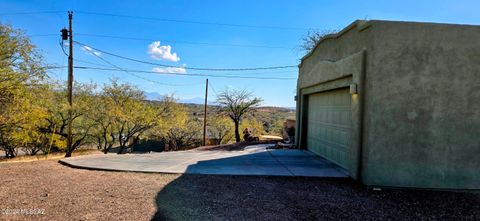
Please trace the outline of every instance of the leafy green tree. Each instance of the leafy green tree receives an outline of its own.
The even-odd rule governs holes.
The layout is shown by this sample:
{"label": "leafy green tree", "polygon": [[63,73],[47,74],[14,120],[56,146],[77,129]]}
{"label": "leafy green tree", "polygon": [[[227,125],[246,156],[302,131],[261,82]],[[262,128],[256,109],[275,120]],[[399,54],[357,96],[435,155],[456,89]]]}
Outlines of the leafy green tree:
{"label": "leafy green tree", "polygon": [[255,136],[256,137],[265,134],[264,128],[261,122],[257,119],[253,117],[246,117],[242,122],[240,126],[243,129],[247,129],[251,132],[251,136]]}
{"label": "leafy green tree", "polygon": [[17,147],[24,145],[27,141],[23,135],[25,135],[24,131],[30,129],[33,122],[38,118],[34,113],[42,112],[38,105],[38,95],[43,89],[42,82],[46,75],[42,63],[42,57],[36,52],[35,47],[28,38],[24,36],[22,32],[11,27],[0,23],[0,149],[5,151],[7,158],[15,157],[17,152]]}
{"label": "leafy green tree", "polygon": [[47,110],[38,102],[44,101],[44,97],[35,95],[31,96],[39,99],[32,99],[30,103],[26,103],[22,104],[20,109],[22,118],[22,122],[19,126],[17,130],[10,131],[12,136],[26,154],[32,155],[36,155],[40,151],[46,152],[49,142],[52,139],[47,134],[43,133],[39,130],[39,126],[45,124],[44,119],[47,115]]}
{"label": "leafy green tree", "polygon": [[111,150],[117,141],[117,136],[114,129],[115,121],[115,116],[111,110],[111,100],[103,94],[99,94],[93,98],[95,104],[92,108],[92,114],[89,115],[89,117],[95,124],[91,131],[91,137],[92,141],[97,147],[101,151],[106,154]]}
{"label": "leafy green tree", "polygon": [[167,151],[172,151],[188,149],[198,145],[200,139],[201,123],[198,119],[192,118],[184,105],[177,103],[173,95],[166,95],[158,104],[161,115],[158,118],[157,126],[153,130],[157,138],[165,142]]}
{"label": "leafy green tree", "polygon": [[233,137],[234,125],[232,121],[226,117],[222,115],[218,115],[209,119],[208,126],[208,131],[212,137],[216,139],[216,145],[221,144],[230,141]]}
{"label": "leafy green tree", "polygon": [[202,126],[201,122],[195,119],[186,119],[180,124],[176,126],[168,128],[167,134],[165,138],[167,142],[168,146],[167,151],[174,151],[188,149],[193,147],[198,146],[199,139],[201,134],[200,133]]}
{"label": "leafy green tree", "polygon": [[252,111],[262,103],[262,99],[257,97],[253,97],[252,93],[245,90],[228,89],[228,88],[223,91],[217,96],[217,103],[224,107],[225,111],[232,120],[234,124],[234,131],[236,143],[241,141],[239,130],[239,126],[245,114],[246,114]]}
{"label": "leafy green tree", "polygon": [[284,127],[286,126],[284,126],[285,120],[283,119],[280,119],[276,120],[274,124],[271,128],[270,130],[271,130],[270,134],[274,135],[283,136]]}
{"label": "leafy green tree", "polygon": [[[40,131],[47,134],[55,134],[61,137],[61,142],[56,143],[55,148],[66,151],[65,157],[70,157],[75,150],[89,142],[90,131],[93,127],[95,123],[88,118],[89,114],[94,114],[91,110],[93,103],[95,85],[89,84],[82,84],[75,81],[73,91],[73,95],[74,99],[72,108],[68,103],[66,97],[67,97],[67,93],[66,89],[57,85],[57,89],[51,92],[49,102],[45,104],[48,110],[48,115],[45,119],[47,125],[40,127]],[[71,109],[72,116],[72,146],[69,150],[65,142],[68,137],[68,125],[69,121],[68,112]]]}
{"label": "leafy green tree", "polygon": [[144,92],[139,89],[135,86],[126,83],[122,84],[117,82],[117,80],[112,80],[111,84],[104,87],[102,94],[107,100],[112,118],[112,132],[117,136],[120,147],[118,153],[123,153],[128,148],[132,146],[139,140],[140,136],[148,130],[156,126],[157,122],[157,118],[160,114],[157,108],[156,108],[145,101]]}

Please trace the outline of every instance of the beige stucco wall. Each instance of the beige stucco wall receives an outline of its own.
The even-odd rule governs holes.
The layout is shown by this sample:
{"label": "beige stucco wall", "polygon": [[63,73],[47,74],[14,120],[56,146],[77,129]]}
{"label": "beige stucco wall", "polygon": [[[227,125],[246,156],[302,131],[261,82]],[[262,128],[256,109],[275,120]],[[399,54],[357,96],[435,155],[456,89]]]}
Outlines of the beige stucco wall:
{"label": "beige stucco wall", "polygon": [[359,166],[361,161],[360,149],[361,139],[361,122],[362,118],[361,109],[361,102],[363,98],[363,81],[365,70],[368,69],[368,50],[371,46],[369,25],[362,21],[357,21],[336,35],[327,36],[317,47],[313,52],[305,57],[300,67],[300,72],[297,87],[297,119],[298,124],[297,129],[297,145],[303,148],[307,148],[305,139],[307,125],[305,125],[307,113],[307,96],[311,94],[334,89],[348,87],[352,84],[356,84],[358,89],[358,95],[352,95],[352,144],[349,151],[350,164],[346,171],[352,177],[357,178],[360,174]]}
{"label": "beige stucco wall", "polygon": [[398,186],[455,189],[480,189],[480,36],[480,26],[476,26],[374,21],[372,27],[373,52],[371,60],[373,68],[366,74],[366,92],[363,141],[364,153],[366,157],[363,176],[366,183],[372,185]]}
{"label": "beige stucco wall", "polygon": [[480,189],[480,118],[480,26],[471,26],[383,21],[358,21],[346,28],[338,35],[331,36],[321,42],[314,51],[303,59],[300,68],[297,95],[297,145],[303,146],[302,134],[303,130],[302,119],[306,111],[302,107],[305,94],[346,86],[350,83],[357,83],[359,87],[358,97],[352,97],[352,117],[354,128],[352,151],[358,151],[358,159],[353,152],[350,174],[368,185],[434,188],[457,189]]}

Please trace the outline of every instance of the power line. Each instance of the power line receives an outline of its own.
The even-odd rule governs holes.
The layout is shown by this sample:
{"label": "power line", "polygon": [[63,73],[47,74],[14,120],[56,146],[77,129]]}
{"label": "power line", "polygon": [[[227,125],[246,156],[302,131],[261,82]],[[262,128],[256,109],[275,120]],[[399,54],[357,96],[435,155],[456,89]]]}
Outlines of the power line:
{"label": "power line", "polygon": [[93,55],[104,62],[117,69],[118,70],[122,71],[133,76],[147,81],[161,85],[172,86],[189,86],[187,85],[172,84],[160,82],[153,80],[145,78],[122,68],[110,62],[93,52],[90,53]]}
{"label": "power line", "polygon": [[[162,73],[153,71],[135,70],[128,70],[124,69],[124,71],[139,73],[148,73],[166,75],[192,76],[205,77],[231,78],[251,79],[270,80],[294,80],[298,78],[278,77],[252,77],[248,76],[228,75],[222,75],[204,74],[182,73]],[[91,70],[110,71],[118,71],[118,69],[106,68],[98,67],[78,66],[74,66],[75,69]],[[55,69],[68,68],[65,66],[48,66],[43,68],[47,69]]]}
{"label": "power line", "polygon": [[[112,66],[133,76],[150,82],[162,85],[171,86],[189,86],[187,85],[183,85],[173,84],[163,83],[159,82],[139,76],[133,73],[131,73],[115,65],[101,57],[92,52],[91,54],[95,56],[111,66]],[[92,62],[85,61],[78,59],[73,59],[79,62],[96,65],[105,67],[109,67],[104,65]],[[62,49],[66,56],[66,54],[63,47],[63,40],[62,43],[60,45]]]}
{"label": "power line", "polygon": [[298,66],[294,65],[279,66],[261,67],[237,68],[214,68],[192,67],[187,67],[171,65],[166,65],[154,62],[145,61],[131,58],[119,55],[102,50],[83,43],[77,41],[73,41],[76,43],[82,46],[86,46],[96,51],[101,52],[108,55],[127,60],[140,63],[159,66],[161,67],[180,68],[191,70],[212,71],[240,71],[261,70],[283,69],[288,68],[295,68]]}
{"label": "power line", "polygon": [[94,65],[102,67],[112,67],[107,65],[106,65],[93,62],[85,61],[86,60],[76,59],[74,57],[74,60],[78,62],[87,64]]}
{"label": "power line", "polygon": [[54,69],[63,69],[68,67],[66,66],[44,66],[46,67],[42,67],[47,70]]}
{"label": "power line", "polygon": [[[262,75],[279,74],[296,74],[295,72],[287,71],[283,72],[253,72],[241,73],[242,76],[249,75]],[[74,57],[74,61],[76,61],[82,63],[93,65],[101,67],[112,67],[110,66],[98,63],[92,62],[87,61],[75,58]],[[234,73],[222,73],[222,75],[235,75],[239,73],[232,74]],[[170,73],[165,73],[168,74]]]}
{"label": "power line", "polygon": [[[216,26],[224,26],[242,28],[268,29],[287,30],[309,30],[315,28],[297,27],[276,26],[258,25],[237,24],[231,23],[225,23],[211,22],[188,20],[173,19],[161,18],[149,17],[128,15],[105,13],[92,12],[84,11],[75,11],[75,13],[81,14],[102,16],[111,17],[116,17],[133,19],[144,20],[148,20],[166,22],[182,23],[189,24],[211,25]],[[15,15],[21,15],[44,14],[55,14],[64,13],[67,11],[33,11],[29,12],[20,12],[0,13],[0,16]]]}
{"label": "power line", "polygon": [[127,40],[148,41],[159,41],[171,43],[183,44],[200,45],[217,46],[238,47],[262,48],[277,49],[294,49],[294,47],[277,46],[259,45],[237,44],[212,43],[206,42],[194,42],[188,41],[166,40],[162,40],[150,38],[127,37],[121,36],[106,35],[94,34],[89,34],[77,33],[78,36],[85,36],[92,37],[105,38],[118,39]]}
{"label": "power line", "polygon": [[[80,59],[74,58],[72,59],[78,62],[88,64],[104,67],[112,67],[106,65],[93,62],[85,61]],[[67,58],[68,56],[69,55],[65,52],[64,47],[63,41],[60,38],[60,46],[63,52],[66,56]]]}
{"label": "power line", "polygon": [[274,26],[252,25],[241,24],[225,23],[209,22],[189,20],[170,19],[139,16],[127,15],[118,14],[104,13],[93,12],[81,11],[76,11],[76,13],[80,14],[95,15],[99,16],[116,17],[133,19],[146,20],[166,22],[182,23],[189,24],[211,25],[216,26],[222,26],[242,28],[268,29],[287,30],[309,30],[313,28],[290,27]]}
{"label": "power line", "polygon": [[[248,75],[263,75],[280,74],[297,74],[296,72],[288,71],[282,71],[278,72],[249,72],[243,73],[242,71],[241,75],[243,76]],[[222,75],[235,75],[239,73],[232,74],[234,73],[222,72]]]}
{"label": "power line", "polygon": [[[95,34],[81,33],[77,33],[76,36],[83,36],[99,38],[103,38],[116,39],[124,40],[147,41],[159,41],[163,42],[179,44],[200,45],[210,46],[229,47],[237,47],[256,48],[279,49],[286,49],[291,50],[297,48],[295,47],[277,46],[261,45],[239,44],[216,43],[206,42],[185,41],[171,40],[164,40],[151,38],[129,37],[121,36],[107,35]],[[34,34],[25,36],[29,37],[42,37],[59,36],[59,34]]]}
{"label": "power line", "polygon": [[213,93],[214,91],[215,96],[219,97],[218,96],[218,95],[216,91],[211,83],[212,82],[209,82],[210,88],[211,86]]}
{"label": "power line", "polygon": [[33,11],[29,12],[18,12],[4,13],[0,13],[0,16],[9,15],[23,15],[40,14],[51,14],[60,13],[64,13],[67,11]]}
{"label": "power line", "polygon": [[[136,70],[132,70],[122,69],[125,71],[139,73],[149,73],[165,75],[170,75],[189,76],[208,77],[229,78],[253,79],[268,80],[293,80],[298,78],[277,77],[256,77],[233,75],[222,75],[204,74],[182,73],[163,73],[152,71]],[[74,66],[74,68],[79,69],[91,70],[110,71],[118,71],[118,69],[106,68],[96,67],[78,66]],[[60,68],[62,67],[58,67],[56,68]]]}
{"label": "power line", "polygon": [[[171,86],[188,86],[190,85],[186,85],[172,84],[164,83],[156,81],[139,76],[133,73],[131,73],[115,65],[101,57],[96,54],[92,52],[89,54],[91,54],[100,59],[104,62],[108,64],[113,67],[117,68],[117,69],[125,72],[133,76],[150,82],[162,85]],[[79,62],[101,66],[105,66],[104,67],[106,66],[101,64],[85,61],[78,59],[73,59]],[[64,54],[68,56],[65,52],[63,46],[63,41],[61,41],[60,46],[61,47]]]}
{"label": "power line", "polygon": [[[296,73],[289,71],[286,71],[282,72],[249,72],[240,74],[243,76],[248,75],[261,75],[278,74],[285,74],[287,73],[296,74]],[[74,60],[78,62],[93,65],[101,67],[99,68],[106,67],[111,67],[110,65],[106,65],[93,62],[87,61],[80,59],[75,58],[72,60]],[[234,74],[230,73],[222,73],[222,75],[235,75],[239,73]],[[168,73],[167,73],[165,74],[170,74]],[[65,51],[64,53],[66,54]],[[95,66],[94,68],[96,68]],[[156,71],[155,73],[157,73]],[[63,48],[62,49],[63,51]]]}
{"label": "power line", "polygon": [[56,36],[60,36],[60,34],[33,34],[31,35],[26,35],[26,37],[43,37]]}
{"label": "power line", "polygon": [[[292,74],[296,74],[295,72],[287,71],[283,72],[253,72],[241,73],[242,76],[251,75],[262,75],[279,74],[287,74],[285,73]],[[87,61],[79,59],[74,58],[74,62],[75,61],[82,63],[93,65],[100,67],[100,68],[105,67],[111,67],[111,66],[103,64],[92,62]],[[222,75],[227,75],[225,76],[232,75],[236,75],[239,73],[232,74],[234,73],[222,73]],[[168,74],[170,73],[166,73],[164,74]]]}
{"label": "power line", "polygon": [[59,39],[59,44],[62,50],[66,57],[68,57],[68,55],[65,50],[64,47],[64,43],[62,39]]}

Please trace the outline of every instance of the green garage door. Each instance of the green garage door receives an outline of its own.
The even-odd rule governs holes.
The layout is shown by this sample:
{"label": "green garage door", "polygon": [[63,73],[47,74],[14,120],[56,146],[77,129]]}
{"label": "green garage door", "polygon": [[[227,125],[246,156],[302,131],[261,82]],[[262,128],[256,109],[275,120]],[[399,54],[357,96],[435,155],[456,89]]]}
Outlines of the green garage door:
{"label": "green garage door", "polygon": [[351,143],[351,96],[348,88],[313,94],[308,96],[308,114],[307,118],[308,122],[307,127],[307,146],[309,150],[337,164],[346,169],[348,168],[349,151]]}

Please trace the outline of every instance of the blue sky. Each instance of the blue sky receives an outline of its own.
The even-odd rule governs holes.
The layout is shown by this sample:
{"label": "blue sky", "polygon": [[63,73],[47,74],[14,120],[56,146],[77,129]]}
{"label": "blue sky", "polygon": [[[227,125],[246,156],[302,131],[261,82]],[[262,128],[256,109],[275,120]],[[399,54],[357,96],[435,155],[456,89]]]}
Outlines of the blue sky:
{"label": "blue sky", "polygon": [[[183,1],[179,0],[163,1],[26,1],[0,1],[0,20],[23,30],[27,35],[58,34],[60,29],[68,25],[67,13],[16,15],[1,15],[3,13],[39,11],[74,10],[74,39],[78,41],[109,52],[137,59],[169,65],[192,67],[225,68],[234,68],[297,65],[303,53],[298,47],[301,42],[301,37],[310,29],[327,30],[340,29],[357,19],[377,19],[470,24],[480,25],[480,1],[320,1],[225,1]],[[95,82],[101,85],[113,77],[135,84],[147,92],[156,92],[160,94],[172,94],[181,99],[188,99],[204,96],[204,85],[205,77],[174,75],[166,75],[151,73],[136,73],[140,78],[121,71],[111,72],[75,69],[75,80],[82,82]],[[270,80],[223,78],[208,77],[212,87],[209,99],[215,99],[215,93],[228,87],[249,89],[257,96],[264,98],[264,105],[294,107],[296,79],[286,80]],[[38,46],[47,63],[54,65],[67,65],[67,60],[59,45],[59,36],[32,36],[32,42]],[[79,13],[83,11],[159,18],[166,19],[264,26],[294,27],[299,29],[284,29],[252,28],[172,22],[103,16]],[[296,78],[298,74],[297,68],[268,71],[213,72],[186,70],[187,73],[199,74],[232,75]],[[122,60],[102,53],[98,55],[119,67],[129,69],[150,71],[161,67]],[[75,44],[74,58],[107,66],[109,65]],[[181,42],[195,42],[216,44],[270,46],[279,48],[246,47],[188,44]],[[106,35],[139,38],[146,38],[152,40],[129,40],[93,37],[84,34]],[[61,80],[66,80],[67,70],[49,71],[50,77]],[[95,66],[90,64],[75,62],[79,66]],[[160,45],[154,44],[154,40],[160,41]],[[163,46],[169,46],[171,51],[166,50]],[[163,84],[175,84],[178,86],[169,86]],[[149,53],[149,44],[153,50]]]}

